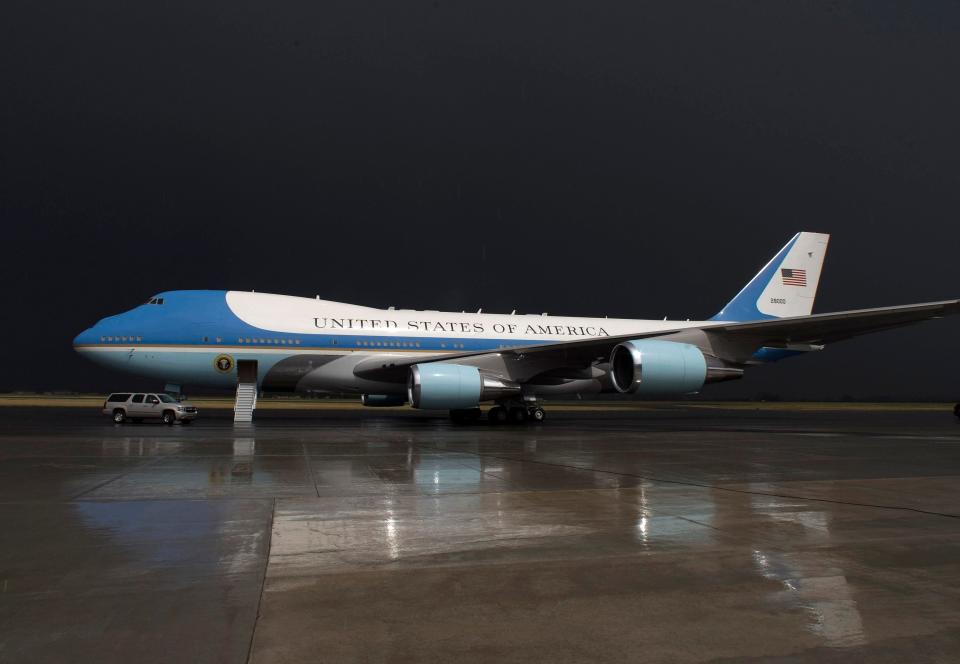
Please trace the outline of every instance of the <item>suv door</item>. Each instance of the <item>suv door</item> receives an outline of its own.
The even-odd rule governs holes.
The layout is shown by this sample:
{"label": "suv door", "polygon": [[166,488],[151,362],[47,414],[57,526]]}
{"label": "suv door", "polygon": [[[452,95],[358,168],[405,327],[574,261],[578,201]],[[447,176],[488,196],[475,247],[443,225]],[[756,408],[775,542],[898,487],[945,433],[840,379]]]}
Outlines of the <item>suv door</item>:
{"label": "suv door", "polygon": [[130,417],[143,417],[145,414],[145,394],[134,394],[127,404],[127,415]]}
{"label": "suv door", "polygon": [[160,406],[161,403],[158,397],[154,394],[147,394],[143,404],[144,408],[143,412],[145,417],[160,417],[162,413],[162,410]]}

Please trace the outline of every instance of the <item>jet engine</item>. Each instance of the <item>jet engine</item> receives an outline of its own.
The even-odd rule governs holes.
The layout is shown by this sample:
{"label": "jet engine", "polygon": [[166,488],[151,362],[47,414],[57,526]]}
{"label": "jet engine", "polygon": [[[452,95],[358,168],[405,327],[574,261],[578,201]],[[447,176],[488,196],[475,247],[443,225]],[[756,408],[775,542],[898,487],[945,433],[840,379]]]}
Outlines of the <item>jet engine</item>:
{"label": "jet engine", "polygon": [[521,388],[519,384],[503,378],[481,372],[477,367],[445,363],[428,363],[411,366],[408,382],[408,398],[413,408],[454,410],[476,408],[480,402],[521,396]]}
{"label": "jet engine", "polygon": [[707,360],[702,352],[695,346],[684,343],[647,339],[630,341],[619,344],[613,349],[610,359],[612,383],[618,392],[649,396],[677,396],[698,392],[707,380],[708,368]]}

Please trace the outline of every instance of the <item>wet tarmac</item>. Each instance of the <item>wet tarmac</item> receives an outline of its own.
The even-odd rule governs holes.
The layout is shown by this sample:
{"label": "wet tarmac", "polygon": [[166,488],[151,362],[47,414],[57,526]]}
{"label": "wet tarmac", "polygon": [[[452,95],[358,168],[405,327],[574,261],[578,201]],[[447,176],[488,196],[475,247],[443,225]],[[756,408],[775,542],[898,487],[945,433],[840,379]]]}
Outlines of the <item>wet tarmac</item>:
{"label": "wet tarmac", "polygon": [[948,413],[776,413],[672,408],[632,412],[554,413],[545,425],[524,427],[454,426],[441,419],[378,412],[264,413],[255,425],[236,429],[224,415],[202,419],[193,426],[113,425],[95,413],[76,409],[0,409],[0,661],[7,662],[751,662],[960,662],[960,422]]}

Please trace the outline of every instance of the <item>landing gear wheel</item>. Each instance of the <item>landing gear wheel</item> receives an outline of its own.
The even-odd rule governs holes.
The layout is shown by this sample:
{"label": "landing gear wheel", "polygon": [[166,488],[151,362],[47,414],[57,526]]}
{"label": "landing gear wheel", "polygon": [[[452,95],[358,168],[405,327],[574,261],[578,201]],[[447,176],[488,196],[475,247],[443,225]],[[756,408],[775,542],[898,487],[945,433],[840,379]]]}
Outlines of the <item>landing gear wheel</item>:
{"label": "landing gear wheel", "polygon": [[519,424],[525,422],[527,419],[527,412],[524,408],[516,407],[511,407],[508,412],[508,418],[510,423]]}
{"label": "landing gear wheel", "polygon": [[487,416],[488,421],[492,424],[499,424],[505,422],[507,417],[507,410],[501,406],[494,406],[488,411]]}
{"label": "landing gear wheel", "polygon": [[162,416],[162,420],[164,424],[168,425],[172,425],[176,422],[176,418],[175,414],[171,411],[165,411]]}
{"label": "landing gear wheel", "polygon": [[114,423],[119,424],[123,424],[127,420],[125,412],[121,409],[116,409],[113,413],[113,419]]}
{"label": "landing gear wheel", "polygon": [[537,406],[529,409],[528,416],[531,421],[535,423],[539,423],[545,421],[546,414],[543,408]]}

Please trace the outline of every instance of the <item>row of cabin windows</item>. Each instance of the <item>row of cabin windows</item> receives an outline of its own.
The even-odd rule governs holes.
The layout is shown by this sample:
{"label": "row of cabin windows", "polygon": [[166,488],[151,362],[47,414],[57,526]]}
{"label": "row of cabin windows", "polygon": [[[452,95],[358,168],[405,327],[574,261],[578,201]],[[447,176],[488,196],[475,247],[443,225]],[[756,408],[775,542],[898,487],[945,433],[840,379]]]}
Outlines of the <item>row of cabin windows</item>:
{"label": "row of cabin windows", "polygon": [[142,336],[132,336],[101,336],[100,339],[101,342],[142,342]]}
{"label": "row of cabin windows", "polygon": [[355,342],[357,346],[372,347],[396,347],[413,348],[413,347],[420,348],[420,342],[392,341],[365,341],[359,340]]}
{"label": "row of cabin windows", "polygon": [[[383,347],[406,348],[420,348],[420,342],[404,341],[367,341],[359,340],[355,342],[357,346],[368,347]],[[466,347],[463,343],[452,343],[450,344],[442,343],[440,348],[449,348],[462,349]]]}
{"label": "row of cabin windows", "polygon": [[[242,344],[247,343],[274,344],[277,345],[300,345],[301,341],[298,339],[279,339],[249,338],[246,337],[242,338],[238,338],[238,343]],[[221,341],[218,337],[217,342]]]}

